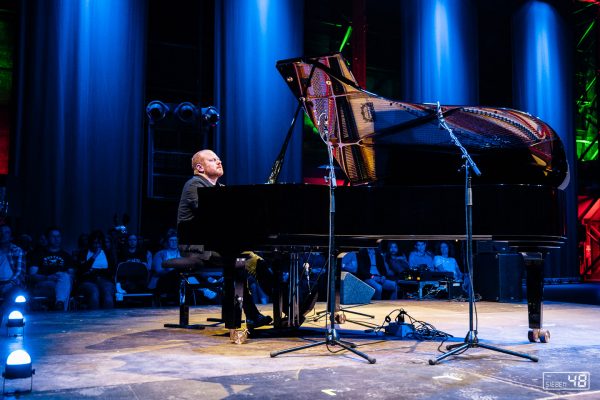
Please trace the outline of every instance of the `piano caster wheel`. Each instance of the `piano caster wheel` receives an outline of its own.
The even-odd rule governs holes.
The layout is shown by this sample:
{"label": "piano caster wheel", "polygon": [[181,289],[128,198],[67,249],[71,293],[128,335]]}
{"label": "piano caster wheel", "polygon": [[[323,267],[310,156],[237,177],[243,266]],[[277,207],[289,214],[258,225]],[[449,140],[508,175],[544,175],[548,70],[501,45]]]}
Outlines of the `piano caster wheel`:
{"label": "piano caster wheel", "polygon": [[550,339],[550,333],[548,330],[542,329],[533,329],[528,331],[528,338],[530,342],[537,342],[538,340],[542,343],[548,343]]}
{"label": "piano caster wheel", "polygon": [[539,337],[539,329],[528,330],[528,340],[533,343],[533,342],[537,342],[537,341]]}
{"label": "piano caster wheel", "polygon": [[230,339],[232,343],[237,344],[242,344],[246,342],[247,340],[249,331],[246,329],[230,329]]}

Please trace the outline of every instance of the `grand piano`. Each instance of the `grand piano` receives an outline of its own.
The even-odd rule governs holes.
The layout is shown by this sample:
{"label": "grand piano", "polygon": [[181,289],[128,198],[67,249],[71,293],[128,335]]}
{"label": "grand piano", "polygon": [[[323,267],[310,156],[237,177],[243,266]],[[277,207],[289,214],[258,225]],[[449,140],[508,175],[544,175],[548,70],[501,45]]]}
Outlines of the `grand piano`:
{"label": "grand piano", "polygon": [[[542,259],[548,248],[560,247],[566,240],[563,187],[568,183],[569,172],[564,149],[560,139],[550,126],[532,115],[514,109],[398,102],[370,93],[359,87],[341,54],[307,57],[278,61],[276,67],[319,133],[325,146],[330,146],[346,184],[335,187],[335,237],[336,251],[376,245],[379,240],[466,240],[465,164],[463,154],[448,132],[439,125],[443,120],[477,165],[482,175],[472,177],[472,239],[476,242],[503,241],[515,252],[540,254]],[[261,250],[302,249],[328,246],[330,191],[327,185],[275,184],[227,186],[198,190],[199,204],[208,209],[224,211],[201,215],[189,237],[181,237],[182,242],[203,243],[206,247],[231,255],[250,249]],[[537,271],[527,271],[530,339],[538,337],[542,321],[542,274],[538,262]],[[276,326],[281,310],[276,308]]]}

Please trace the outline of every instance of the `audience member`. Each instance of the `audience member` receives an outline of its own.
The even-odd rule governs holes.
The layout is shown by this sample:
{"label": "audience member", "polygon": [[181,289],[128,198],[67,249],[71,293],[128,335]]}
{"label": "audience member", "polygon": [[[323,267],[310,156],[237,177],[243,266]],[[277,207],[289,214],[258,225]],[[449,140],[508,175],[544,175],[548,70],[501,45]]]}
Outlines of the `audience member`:
{"label": "audience member", "polygon": [[84,297],[89,309],[106,308],[113,308],[115,299],[115,267],[110,258],[103,248],[105,241],[104,234],[100,231],[93,231],[89,238],[89,246],[87,254],[82,254],[83,257],[79,260],[80,264],[79,271],[80,278],[79,291]]}
{"label": "audience member", "polygon": [[46,235],[48,242],[48,246],[44,249],[32,252],[28,257],[29,267],[29,285],[35,295],[45,295],[54,299],[54,309],[64,311],[68,309],[75,270],[73,260],[69,253],[62,248],[62,239],[61,230],[56,227],[47,228]]}
{"label": "audience member", "polygon": [[77,244],[77,248],[72,252],[73,259],[75,260],[79,260],[84,259],[87,254],[89,247],[89,234],[85,233],[81,233],[78,238]]}
{"label": "audience member", "polygon": [[356,275],[357,273],[357,257],[356,252],[352,251],[350,251],[345,254],[342,259],[342,271],[345,271]]}
{"label": "audience member", "polygon": [[384,298],[393,300],[397,299],[397,286],[395,281],[386,279],[386,273],[387,273],[383,256],[379,250],[374,248],[361,248],[357,255],[357,277],[375,289],[373,299],[380,300]]}
{"label": "audience member", "polygon": [[138,236],[134,234],[129,234],[127,237],[127,242],[125,247],[118,252],[117,261],[119,263],[127,261],[136,262],[140,262],[146,265],[149,271],[152,269],[152,256],[150,252],[146,250],[140,245]]}
{"label": "audience member", "polygon": [[417,241],[415,244],[415,249],[410,253],[408,261],[410,268],[423,268],[425,267],[429,270],[433,269],[433,257],[431,253],[427,249],[427,243],[424,241]]}
{"label": "audience member", "polygon": [[170,230],[167,234],[166,242],[166,247],[157,252],[152,259],[152,272],[150,282],[148,286],[150,289],[155,290],[157,294],[166,294],[177,298],[179,289],[179,277],[176,271],[172,268],[163,268],[163,262],[172,259],[181,257],[178,247],[178,239],[175,230]]}
{"label": "audience member", "polygon": [[451,249],[448,243],[443,241],[438,244],[439,251],[439,255],[435,256],[433,261],[434,267],[434,271],[441,272],[449,272],[453,274],[453,279],[456,281],[462,280],[462,273],[455,258],[449,255]]}
{"label": "audience member", "polygon": [[388,277],[395,280],[404,279],[404,273],[409,270],[409,265],[405,254],[400,252],[398,243],[394,241],[390,241],[387,245],[387,251],[384,258],[388,272]]}
{"label": "audience member", "polygon": [[3,223],[0,226],[0,294],[5,300],[3,304],[7,303],[8,298],[10,302],[18,291],[23,289],[23,266],[24,262],[22,249],[12,243],[12,230],[7,224]]}

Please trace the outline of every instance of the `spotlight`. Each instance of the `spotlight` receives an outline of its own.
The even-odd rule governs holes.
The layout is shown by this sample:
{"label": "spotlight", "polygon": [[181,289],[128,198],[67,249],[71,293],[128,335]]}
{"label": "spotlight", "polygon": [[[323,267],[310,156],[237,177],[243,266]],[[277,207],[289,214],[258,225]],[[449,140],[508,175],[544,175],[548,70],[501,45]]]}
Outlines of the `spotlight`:
{"label": "spotlight", "polygon": [[169,107],[161,101],[155,100],[156,101],[151,101],[148,105],[146,109],[147,114],[150,120],[154,122],[164,119],[166,115],[169,111]]}
{"label": "spotlight", "polygon": [[[11,312],[8,316],[8,318],[6,323],[7,333],[7,337],[9,334],[9,329],[12,328],[20,328],[22,329],[21,334],[24,334],[25,318],[22,313],[21,311],[16,310]],[[18,334],[14,334],[15,337]]]}
{"label": "spotlight", "polygon": [[22,304],[26,303],[26,297],[22,295],[19,295],[15,297],[15,303],[18,304]]}
{"label": "spotlight", "polygon": [[177,115],[182,122],[189,123],[193,122],[196,118],[197,114],[197,109],[192,103],[188,102],[184,102],[179,104],[175,110],[175,114]]}
{"label": "spotlight", "polygon": [[201,109],[202,120],[206,123],[210,124],[212,126],[216,126],[220,120],[220,116],[217,110],[214,106],[210,106]]}
{"label": "spotlight", "polygon": [[[29,390],[23,392],[32,392],[32,382],[35,371],[32,367],[31,357],[25,350],[17,350],[10,353],[6,360],[5,369],[2,375],[3,377],[3,394],[8,394],[5,390],[6,384],[6,380],[23,379],[30,378],[30,385]],[[19,393],[19,391],[15,391],[14,393]]]}

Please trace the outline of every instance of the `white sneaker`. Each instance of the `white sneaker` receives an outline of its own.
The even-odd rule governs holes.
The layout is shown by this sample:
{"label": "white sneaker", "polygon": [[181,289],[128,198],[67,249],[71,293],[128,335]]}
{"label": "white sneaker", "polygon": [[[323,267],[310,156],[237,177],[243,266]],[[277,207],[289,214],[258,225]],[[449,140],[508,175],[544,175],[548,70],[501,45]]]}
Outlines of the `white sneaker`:
{"label": "white sneaker", "polygon": [[117,282],[116,285],[116,293],[122,294],[126,294],[127,292],[123,289],[122,288],[120,282]]}

